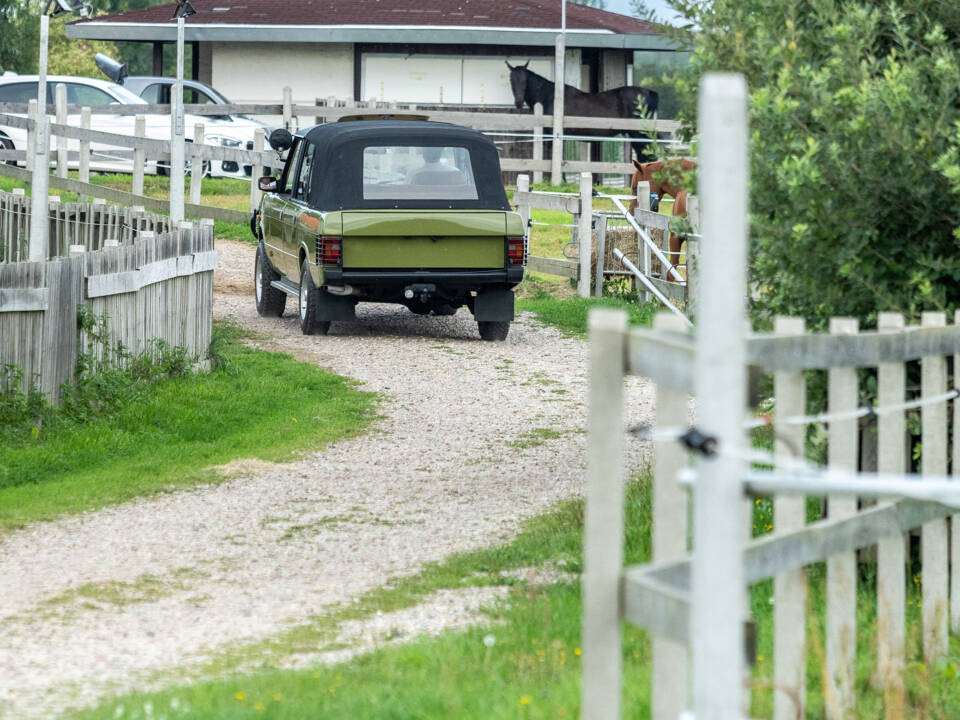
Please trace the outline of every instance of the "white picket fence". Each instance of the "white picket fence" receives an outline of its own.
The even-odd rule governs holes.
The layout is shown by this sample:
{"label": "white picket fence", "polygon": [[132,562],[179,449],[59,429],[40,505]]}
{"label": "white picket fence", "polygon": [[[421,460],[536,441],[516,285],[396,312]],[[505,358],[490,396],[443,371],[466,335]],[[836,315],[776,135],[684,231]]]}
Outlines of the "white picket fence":
{"label": "white picket fence", "polygon": [[[57,402],[61,385],[71,380],[84,342],[77,328],[78,306],[86,303],[96,318],[105,318],[107,336],[113,345],[120,344],[135,355],[148,349],[151,340],[160,339],[203,359],[209,346],[212,330],[213,270],[216,265],[212,220],[185,224],[171,230],[168,218],[97,204],[69,204],[55,208],[51,223],[63,221],[63,232],[51,237],[48,259],[41,262],[0,262],[0,367],[14,365],[22,371],[26,382]],[[22,257],[24,244],[5,235],[7,229],[20,227],[24,216],[29,220],[31,199],[0,192],[0,248],[14,248]],[[73,241],[65,249],[60,243],[63,238]]]}
{"label": "white picket fence", "polygon": [[[805,717],[808,600],[804,567],[826,562],[826,632],[824,705],[828,719],[846,719],[858,700],[854,677],[858,635],[875,632],[877,652],[871,659],[874,682],[883,692],[887,719],[909,717],[905,694],[907,588],[905,534],[920,533],[923,659],[931,668],[946,656],[949,631],[960,632],[960,488],[948,475],[948,412],[953,402],[953,473],[960,467],[960,361],[960,312],[948,328],[944,313],[923,313],[921,327],[905,327],[901,315],[881,314],[877,332],[860,332],[856,320],[835,317],[827,334],[806,334],[802,320],[779,317],[772,334],[748,335],[744,331],[746,207],[746,90],[739,76],[708,76],[701,88],[701,194],[703,202],[703,259],[697,332],[693,339],[675,316],[662,314],[651,330],[627,330],[623,313],[597,310],[591,315],[589,447],[585,532],[583,718],[620,718],[621,657],[620,624],[625,619],[652,634],[652,718],[675,720],[691,708],[697,720],[730,720],[746,717],[748,586],[774,578],[773,719]],[[623,375],[644,375],[656,384],[655,426],[642,432],[654,441],[652,563],[641,567],[623,568]],[[748,430],[766,422],[746,415],[746,379],[750,368],[774,374],[773,454],[752,450]],[[857,628],[857,550],[877,548],[876,628]],[[877,416],[879,474],[859,473],[860,417]],[[805,418],[805,371],[825,370],[828,382],[827,415]],[[907,476],[905,413],[920,409],[923,477]],[[806,428],[815,422],[829,429],[827,468],[811,468],[805,460]],[[773,532],[752,538],[753,497],[773,497]],[[858,369],[875,368],[878,392],[874,408],[859,408]],[[827,519],[806,524],[805,496],[827,496]],[[908,397],[905,380],[908,364],[920,362],[920,397]],[[690,432],[690,393],[696,397],[695,434]],[[879,505],[858,504],[858,498],[881,498]],[[696,467],[690,468],[687,448],[695,449]],[[954,369],[948,383],[947,360],[951,356]]]}

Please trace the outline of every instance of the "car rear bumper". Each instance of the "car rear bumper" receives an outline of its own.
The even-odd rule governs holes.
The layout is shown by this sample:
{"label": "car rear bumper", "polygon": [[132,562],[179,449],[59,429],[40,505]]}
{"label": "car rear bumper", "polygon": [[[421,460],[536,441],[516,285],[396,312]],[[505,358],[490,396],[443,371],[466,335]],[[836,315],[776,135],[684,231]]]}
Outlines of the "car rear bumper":
{"label": "car rear bumper", "polygon": [[523,266],[480,270],[382,270],[370,269],[356,270],[328,267],[323,268],[324,284],[349,284],[359,286],[367,284],[386,285],[420,283],[428,283],[461,286],[471,286],[516,284],[522,281],[524,272]]}

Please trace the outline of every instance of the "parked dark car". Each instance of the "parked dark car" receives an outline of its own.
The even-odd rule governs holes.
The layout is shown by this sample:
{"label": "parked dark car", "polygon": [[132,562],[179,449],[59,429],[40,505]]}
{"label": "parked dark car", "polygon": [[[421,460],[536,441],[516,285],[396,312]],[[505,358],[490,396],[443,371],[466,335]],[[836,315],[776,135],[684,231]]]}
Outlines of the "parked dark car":
{"label": "parked dark car", "polygon": [[486,340],[505,340],[514,314],[514,286],[523,279],[525,258],[524,229],[520,216],[511,210],[503,185],[496,146],[478,131],[450,124],[416,120],[355,118],[308,128],[292,136],[284,130],[274,131],[269,142],[278,151],[290,148],[281,178],[264,177],[259,182],[264,195],[251,224],[259,243],[255,268],[256,306],[261,316],[281,316],[287,295],[297,297],[301,329],[305,333],[327,333],[333,321],[354,319],[357,302],[399,303],[419,314],[449,315],[466,305],[476,318],[480,336]]}

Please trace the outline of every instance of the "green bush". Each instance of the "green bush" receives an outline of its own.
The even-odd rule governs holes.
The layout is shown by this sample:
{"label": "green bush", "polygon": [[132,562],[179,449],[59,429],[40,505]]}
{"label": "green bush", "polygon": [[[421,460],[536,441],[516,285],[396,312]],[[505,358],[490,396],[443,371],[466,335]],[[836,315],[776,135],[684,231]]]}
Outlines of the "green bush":
{"label": "green bush", "polygon": [[745,74],[750,91],[750,136],[751,278],[755,288],[753,308],[758,320],[777,314],[801,315],[820,328],[829,316],[850,315],[870,322],[877,311],[901,311],[913,317],[923,310],[956,308],[960,299],[960,256],[957,252],[960,205],[960,152],[958,90],[960,83],[960,4],[928,0],[906,0],[879,5],[863,0],[714,0],[674,0],[673,5],[696,25],[690,71],[676,78],[687,121],[694,119],[698,79],[707,71],[735,71]]}

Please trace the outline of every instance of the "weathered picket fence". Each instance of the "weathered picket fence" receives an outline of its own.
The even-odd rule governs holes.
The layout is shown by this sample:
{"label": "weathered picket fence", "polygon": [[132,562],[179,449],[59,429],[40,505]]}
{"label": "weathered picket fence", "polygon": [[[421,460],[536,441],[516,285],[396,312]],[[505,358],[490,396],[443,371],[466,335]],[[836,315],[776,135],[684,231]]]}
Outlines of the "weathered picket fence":
{"label": "weathered picket fence", "polygon": [[[160,339],[202,359],[209,346],[212,327],[212,272],[216,264],[212,222],[186,223],[174,230],[167,226],[169,219],[142,213],[119,214],[100,204],[73,204],[63,223],[77,234],[61,233],[56,243],[51,238],[50,259],[43,262],[0,262],[0,366],[18,366],[26,381],[56,401],[62,384],[70,381],[84,343],[78,331],[78,307],[86,303],[95,317],[104,319],[110,345],[121,345],[133,355],[148,350],[151,340]],[[6,235],[8,227],[22,228],[22,215],[30,215],[29,198],[0,192],[0,246],[20,253],[25,244]],[[62,251],[61,239],[78,240]]]}
{"label": "weathered picket fence", "polygon": [[[48,258],[68,256],[70,246],[83,245],[86,250],[99,250],[111,239],[126,245],[142,232],[165,233],[170,231],[170,217],[147,212],[141,207],[125,207],[106,204],[103,199],[94,199],[92,203],[62,203],[58,196],[51,196],[48,203],[49,233]],[[11,193],[0,192],[0,262],[18,262],[27,260],[31,221],[30,200],[19,187]]]}
{"label": "weathered picket fence", "polygon": [[[589,464],[585,529],[583,718],[618,718],[621,677],[620,623],[624,619],[652,633],[652,718],[674,720],[691,707],[697,720],[731,720],[745,716],[747,587],[773,578],[773,719],[804,717],[808,654],[806,566],[826,562],[826,640],[823,703],[829,719],[848,718],[857,701],[855,666],[858,638],[872,629],[857,627],[858,550],[876,547],[876,598],[876,655],[870,658],[874,684],[883,690],[886,718],[907,718],[905,691],[907,588],[905,534],[920,532],[923,658],[930,668],[946,656],[949,630],[960,631],[960,486],[947,477],[948,407],[953,402],[953,473],[960,467],[960,392],[948,389],[947,358],[953,358],[953,389],[960,378],[960,312],[950,328],[943,313],[923,313],[922,326],[906,328],[900,315],[881,314],[877,332],[860,332],[855,319],[834,318],[828,334],[805,334],[802,320],[778,318],[773,334],[749,335],[744,330],[746,207],[746,89],[738,76],[708,76],[701,88],[703,235],[700,315],[695,340],[674,316],[661,315],[651,330],[626,330],[626,316],[608,311],[592,314]],[[652,564],[623,569],[623,466],[622,381],[625,373],[651,377],[656,391],[655,425],[647,431],[654,442]],[[768,422],[746,416],[746,380],[749,367],[774,376],[774,454],[752,450],[748,430]],[[905,412],[921,410],[922,478],[907,475]],[[877,417],[879,473],[860,473],[860,417]],[[806,371],[827,372],[827,414],[805,418]],[[813,422],[829,428],[827,468],[812,468],[806,461],[806,429]],[[773,497],[774,520],[771,533],[752,538],[752,499],[757,496]],[[877,406],[859,408],[858,374],[876,371]],[[827,518],[806,524],[805,496],[827,496]],[[909,364],[920,362],[920,397],[908,393],[905,380]],[[694,432],[690,430],[690,393],[696,397]],[[696,468],[688,468],[688,447],[696,451]],[[858,504],[858,498],[883,498],[879,505]],[[694,488],[689,498],[680,481]]]}
{"label": "weathered picket fence", "polygon": [[[612,201],[616,209],[612,211],[595,210],[591,173],[580,174],[580,194],[530,191],[529,175],[519,175],[513,202],[524,221],[527,246],[534,225],[531,221],[532,209],[542,209],[570,213],[573,217],[571,242],[577,249],[577,260],[527,255],[527,267],[530,271],[576,279],[580,297],[603,295],[604,278],[627,277],[640,281],[643,300],[656,299],[682,317],[677,305],[683,305],[688,315],[693,308],[696,281],[698,234],[688,238],[683,272],[669,272],[668,250],[671,217],[637,207],[631,214],[624,203],[631,200],[632,196],[600,195]],[[695,229],[699,227],[698,200],[691,195],[688,214]],[[638,194],[645,199],[649,197],[649,185],[642,182]]]}

